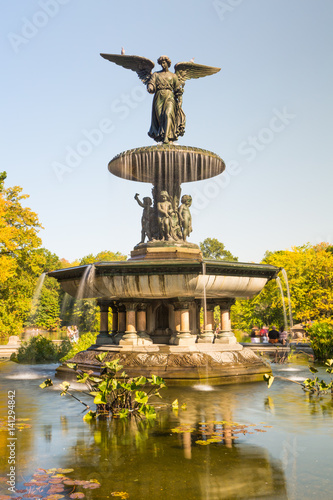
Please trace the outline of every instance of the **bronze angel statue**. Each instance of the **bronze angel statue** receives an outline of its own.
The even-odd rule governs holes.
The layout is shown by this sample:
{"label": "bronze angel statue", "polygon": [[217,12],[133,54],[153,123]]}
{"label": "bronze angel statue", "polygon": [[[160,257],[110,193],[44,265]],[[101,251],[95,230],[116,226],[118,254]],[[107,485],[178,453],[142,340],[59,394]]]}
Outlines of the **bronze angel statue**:
{"label": "bronze angel statue", "polygon": [[158,62],[162,66],[162,70],[152,73],[155,64],[149,59],[135,55],[101,54],[102,57],[123,67],[136,72],[141,80],[147,87],[147,91],[154,95],[152,110],[151,126],[148,135],[157,142],[162,142],[166,144],[177,140],[179,136],[183,136],[185,131],[185,115],[182,109],[182,95],[184,91],[185,80],[202,77],[214,74],[221,70],[219,68],[201,65],[191,62],[183,62],[177,63],[174,67],[175,72],[168,71],[171,65],[171,60],[166,55],[159,57]]}

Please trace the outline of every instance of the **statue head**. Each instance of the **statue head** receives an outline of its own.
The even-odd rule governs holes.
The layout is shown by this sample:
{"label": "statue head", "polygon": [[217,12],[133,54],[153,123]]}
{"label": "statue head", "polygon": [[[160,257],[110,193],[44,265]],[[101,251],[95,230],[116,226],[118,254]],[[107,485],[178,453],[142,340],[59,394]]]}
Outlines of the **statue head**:
{"label": "statue head", "polygon": [[158,63],[158,64],[162,65],[162,62],[166,61],[169,68],[171,65],[171,61],[169,57],[165,55],[163,55],[159,57],[157,61]]}
{"label": "statue head", "polygon": [[143,200],[143,204],[147,207],[152,205],[152,201],[150,197],[144,197]]}
{"label": "statue head", "polygon": [[187,206],[191,206],[192,202],[192,198],[191,195],[183,195],[181,199],[181,203],[185,204]]}
{"label": "statue head", "polygon": [[160,200],[163,201],[169,200],[169,196],[167,192],[168,191],[161,191],[160,196]]}

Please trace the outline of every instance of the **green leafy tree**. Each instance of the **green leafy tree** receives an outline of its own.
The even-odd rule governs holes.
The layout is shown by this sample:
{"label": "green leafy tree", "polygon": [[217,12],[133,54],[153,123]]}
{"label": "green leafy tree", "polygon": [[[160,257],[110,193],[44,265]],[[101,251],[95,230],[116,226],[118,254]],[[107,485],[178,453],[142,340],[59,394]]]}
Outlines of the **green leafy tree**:
{"label": "green leafy tree", "polygon": [[212,259],[223,260],[234,262],[238,261],[238,257],[233,256],[231,252],[225,249],[225,245],[221,242],[215,238],[207,238],[202,242],[200,242],[200,248],[202,252],[204,258],[208,259]]}
{"label": "green leafy tree", "polygon": [[120,261],[127,260],[127,256],[124,255],[119,252],[113,252],[105,250],[106,251],[102,251],[95,255],[91,254],[89,254],[81,259],[80,261],[80,265],[84,265],[91,264],[98,262]]}
{"label": "green leafy tree", "polygon": [[[331,321],[333,310],[333,255],[327,242],[312,246],[309,244],[283,251],[267,252],[262,263],[284,268],[287,272],[291,298],[291,305],[295,322],[306,323],[313,320],[320,321],[326,320]],[[277,285],[274,280],[266,285],[260,295],[249,301],[238,301],[232,309],[232,319],[234,327],[239,329],[248,330],[255,324],[259,326],[272,324],[283,325],[283,310],[282,299]],[[287,296],[285,285],[284,284],[285,306],[288,311]]]}
{"label": "green leafy tree", "polygon": [[43,266],[44,258],[38,250],[41,243],[38,233],[41,227],[36,214],[27,207],[23,207],[22,202],[29,196],[21,194],[22,188],[18,186],[6,189],[3,184],[7,174],[2,173],[0,177],[0,293],[2,299],[0,303],[0,334],[3,340],[9,335],[20,333],[24,322],[29,313],[35,284]]}

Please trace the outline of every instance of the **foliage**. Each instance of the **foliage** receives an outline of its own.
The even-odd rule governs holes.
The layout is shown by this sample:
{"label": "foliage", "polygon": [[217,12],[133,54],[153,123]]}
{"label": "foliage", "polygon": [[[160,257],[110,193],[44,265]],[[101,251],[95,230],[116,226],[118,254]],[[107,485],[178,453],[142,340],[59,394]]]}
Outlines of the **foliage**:
{"label": "foliage", "polygon": [[[311,320],[328,320],[332,317],[333,309],[333,255],[330,247],[326,242],[312,246],[308,244],[283,251],[267,252],[262,263],[277,266],[286,270],[288,277],[291,299],[291,305],[295,322],[306,323]],[[283,325],[283,311],[281,294],[276,283],[272,281],[265,286],[260,295],[249,301],[238,301],[232,309],[232,318],[233,324],[236,328],[249,331],[253,325],[261,326],[274,324]],[[285,305],[288,310],[286,289],[284,285]]]}
{"label": "foliage", "polygon": [[314,352],[315,358],[321,361],[333,356],[333,325],[331,321],[323,321],[314,323],[308,330],[308,333],[311,345]]}
{"label": "foliage", "polygon": [[41,253],[37,250],[41,243],[38,233],[41,227],[37,215],[28,208],[22,206],[22,202],[29,196],[21,194],[22,188],[18,186],[5,189],[4,182],[6,175],[2,173],[0,186],[0,293],[2,300],[0,304],[0,333],[3,337],[20,333],[21,329],[30,309],[32,295],[37,278],[41,273],[44,259]]}
{"label": "foliage", "polygon": [[238,261],[238,257],[233,256],[230,251],[226,250],[224,244],[215,238],[207,238],[202,242],[200,242],[200,248],[205,259],[213,259],[231,261]]}
{"label": "foliage", "polygon": [[[151,379],[142,376],[129,378],[124,371],[119,375],[119,371],[123,368],[119,363],[118,359],[107,362],[103,360],[108,353],[101,353],[94,358],[101,364],[100,375],[94,375],[92,371],[86,372],[79,369],[77,363],[68,363],[68,366],[77,372],[77,381],[86,385],[89,393],[81,391],[94,398],[94,403],[96,406],[96,412],[90,410],[83,418],[87,422],[99,415],[112,416],[114,417],[125,418],[131,415],[148,418],[156,418],[156,409],[148,403],[151,397],[161,397],[159,391],[166,386],[163,378],[152,375]],[[70,384],[64,381],[61,385],[62,391],[61,396],[67,394],[79,401],[88,409],[91,408],[85,403],[81,401],[69,391]],[[43,388],[51,384],[48,380],[39,386]],[[148,385],[148,391],[144,390]]]}
{"label": "foliage", "polygon": [[79,352],[83,351],[87,349],[92,345],[96,343],[96,341],[97,333],[95,333],[87,332],[80,336],[78,342],[71,344],[71,347],[68,353],[62,358],[61,359],[62,362],[72,358],[73,356]]}
{"label": "foliage", "polygon": [[67,353],[70,348],[70,343],[66,340],[64,341],[58,346],[48,339],[40,335],[28,339],[30,341],[22,343],[17,353],[11,356],[11,360],[21,363],[29,364],[58,362]]}
{"label": "foliage", "polygon": [[80,265],[84,265],[91,264],[98,262],[120,261],[122,261],[127,260],[127,256],[124,255],[119,252],[114,253],[114,252],[109,251],[105,250],[100,252],[94,256],[93,254],[89,254],[81,259],[80,261]]}
{"label": "foliage", "polygon": [[330,376],[330,382],[328,383],[323,380],[319,380],[318,376],[314,376],[319,371],[314,367],[309,365],[309,371],[313,374],[313,377],[305,379],[302,383],[284,377],[265,374],[263,377],[267,384],[269,389],[273,383],[275,378],[295,383],[301,386],[303,390],[308,392],[312,394],[320,395],[330,393],[333,398],[333,381],[332,377],[333,371],[333,359],[327,359],[325,365],[329,367],[325,370]]}

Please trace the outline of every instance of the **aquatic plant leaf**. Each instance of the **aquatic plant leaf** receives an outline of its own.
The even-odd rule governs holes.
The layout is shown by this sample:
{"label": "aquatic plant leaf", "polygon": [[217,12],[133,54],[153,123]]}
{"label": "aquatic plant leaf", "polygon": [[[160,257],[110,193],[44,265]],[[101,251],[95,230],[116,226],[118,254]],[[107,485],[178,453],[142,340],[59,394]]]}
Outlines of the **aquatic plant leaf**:
{"label": "aquatic plant leaf", "polygon": [[185,403],[184,403],[181,405],[181,409],[184,410],[188,409],[187,408],[187,404]]}
{"label": "aquatic plant leaf", "polygon": [[311,366],[309,366],[309,371],[314,374],[315,373],[319,372],[318,371],[315,367]]}
{"label": "aquatic plant leaf", "polygon": [[119,411],[117,415],[119,415],[120,418],[127,418],[129,413],[129,410],[127,409],[123,409]]}
{"label": "aquatic plant leaf", "polygon": [[102,363],[104,359],[107,355],[107,353],[105,352],[103,353],[101,353],[95,356],[95,359]]}
{"label": "aquatic plant leaf", "polygon": [[139,377],[135,377],[137,378],[133,379],[138,386],[141,385],[145,385],[147,382],[147,378],[143,376]]}
{"label": "aquatic plant leaf", "polygon": [[89,481],[85,484],[81,486],[85,489],[96,489],[100,487],[101,485],[98,483]]}
{"label": "aquatic plant leaf", "polygon": [[38,386],[42,389],[43,389],[47,387],[52,386],[53,384],[52,380],[49,378],[47,379],[43,382],[43,383]]}
{"label": "aquatic plant leaf", "polygon": [[274,381],[274,376],[268,374],[264,374],[263,377],[263,378],[267,383],[268,388],[270,388]]}
{"label": "aquatic plant leaf", "polygon": [[152,375],[151,382],[154,385],[160,385],[162,389],[162,387],[166,387],[166,386],[165,382],[163,378],[155,375]]}
{"label": "aquatic plant leaf", "polygon": [[106,393],[104,392],[97,394],[94,399],[94,404],[98,405],[101,404],[107,404]]}
{"label": "aquatic plant leaf", "polygon": [[78,493],[72,493],[69,497],[72,499],[81,499],[85,498],[85,497],[84,493],[80,492],[76,492]]}
{"label": "aquatic plant leaf", "polygon": [[327,366],[333,366],[333,359],[327,359],[325,363]]}
{"label": "aquatic plant leaf", "polygon": [[[143,405],[143,409],[142,413],[144,414],[147,419],[152,419],[156,418],[156,411],[154,407],[148,404],[144,404],[146,405]],[[140,409],[141,411],[141,408]]]}
{"label": "aquatic plant leaf", "polygon": [[67,468],[65,469],[61,468],[57,468],[56,471],[57,472],[61,474],[67,474],[72,472],[75,470],[72,468]]}
{"label": "aquatic plant leaf", "polygon": [[175,399],[172,403],[172,408],[174,409],[178,409],[179,403],[178,404],[178,399]]}
{"label": "aquatic plant leaf", "polygon": [[[50,495],[46,497],[45,496],[45,500],[58,500],[64,498],[64,496],[59,494],[52,494],[54,495]],[[35,494],[34,497],[36,498]]]}
{"label": "aquatic plant leaf", "polygon": [[11,500],[11,496],[5,495],[0,495],[0,500]]}
{"label": "aquatic plant leaf", "polygon": [[143,391],[136,391],[136,394],[135,401],[139,403],[146,404],[148,401],[148,395]]}
{"label": "aquatic plant leaf", "polygon": [[83,416],[83,420],[86,422],[89,422],[95,418],[96,418],[96,412],[95,412],[91,410],[88,413]]}
{"label": "aquatic plant leaf", "polygon": [[77,371],[78,367],[77,363],[66,363],[68,367],[76,371]]}
{"label": "aquatic plant leaf", "polygon": [[60,385],[60,389],[61,387],[62,391],[60,395],[62,396],[66,395],[67,392],[70,386],[70,384],[66,381],[65,381],[61,384]]}
{"label": "aquatic plant leaf", "polygon": [[118,497],[119,497],[123,500],[125,500],[129,498],[129,494],[126,492],[111,492],[111,496]]}

